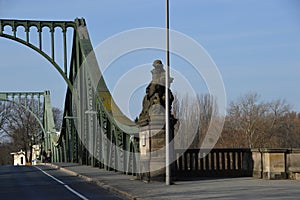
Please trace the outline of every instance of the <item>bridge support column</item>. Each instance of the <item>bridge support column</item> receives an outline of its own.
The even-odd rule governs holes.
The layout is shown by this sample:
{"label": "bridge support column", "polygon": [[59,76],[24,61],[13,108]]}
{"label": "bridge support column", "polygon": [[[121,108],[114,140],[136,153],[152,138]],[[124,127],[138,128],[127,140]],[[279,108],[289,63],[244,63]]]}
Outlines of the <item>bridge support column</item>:
{"label": "bridge support column", "polygon": [[158,120],[152,121],[146,125],[140,126],[139,136],[140,140],[139,142],[140,148],[140,176],[141,180],[148,182],[152,179],[158,179],[163,180],[165,175],[165,157],[166,159],[165,150],[165,134],[164,119],[164,115],[160,116],[156,116]]}
{"label": "bridge support column", "polygon": [[[158,180],[164,180],[166,171],[166,148],[165,150],[166,142],[165,115],[165,74],[165,70],[163,69],[163,65],[160,60],[156,60],[153,64],[154,69],[151,71],[152,75],[152,80],[146,89],[146,94],[143,100],[143,109],[141,113],[137,122],[139,128],[139,132],[140,160],[140,178],[143,180],[148,182],[153,179]],[[174,138],[174,126],[178,120],[173,117],[170,113],[170,119],[169,142]],[[174,146],[172,141],[169,145],[170,147],[170,156],[169,154],[170,161],[174,161]],[[170,102],[169,111],[171,114],[171,105],[174,99],[171,90],[169,90]],[[174,171],[173,164],[170,171]]]}
{"label": "bridge support column", "polygon": [[252,149],[252,157],[254,165],[253,170],[253,177],[267,179],[286,179],[287,177],[287,171],[286,167],[287,163],[287,156],[288,150],[286,149]]}

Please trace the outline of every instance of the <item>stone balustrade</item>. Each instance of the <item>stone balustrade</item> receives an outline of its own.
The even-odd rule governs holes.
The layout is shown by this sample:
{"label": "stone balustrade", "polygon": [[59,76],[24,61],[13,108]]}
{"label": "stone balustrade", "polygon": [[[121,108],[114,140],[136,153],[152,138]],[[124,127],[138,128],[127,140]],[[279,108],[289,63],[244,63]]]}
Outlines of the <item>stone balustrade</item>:
{"label": "stone balustrade", "polygon": [[193,177],[197,176],[204,177],[237,177],[252,176],[252,153],[250,149],[214,149],[210,150],[206,149],[189,149],[185,151],[183,150],[175,150],[176,157],[177,159],[175,163],[176,176],[183,177],[191,176]]}
{"label": "stone balustrade", "polygon": [[287,179],[285,178],[294,179],[300,179],[300,149],[252,149],[253,169],[253,177],[267,179]]}
{"label": "stone balustrade", "polygon": [[175,166],[175,173],[177,177],[197,176],[200,177],[236,177],[253,176],[254,178],[273,179],[296,179],[300,180],[300,149],[271,149],[263,148],[261,149],[214,149],[210,150],[201,149],[175,150],[176,157]]}

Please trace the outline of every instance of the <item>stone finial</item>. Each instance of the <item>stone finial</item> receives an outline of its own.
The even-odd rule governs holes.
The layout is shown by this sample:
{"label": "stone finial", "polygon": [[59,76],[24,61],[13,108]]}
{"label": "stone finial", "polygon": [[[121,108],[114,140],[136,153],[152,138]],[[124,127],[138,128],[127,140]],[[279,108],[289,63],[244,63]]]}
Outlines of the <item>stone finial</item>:
{"label": "stone finial", "polygon": [[[164,112],[165,104],[165,71],[161,60],[154,60],[153,65],[154,69],[151,71],[152,75],[152,80],[149,84],[146,89],[146,95],[144,96],[143,103],[143,107],[142,111],[139,116],[139,118],[137,121],[138,124],[142,124],[142,122],[149,122],[153,116],[162,115],[164,115],[165,111]],[[169,108],[171,112],[171,106],[174,99],[174,97],[170,89],[169,90],[169,100],[170,106]],[[173,78],[170,78],[170,83],[172,82]]]}
{"label": "stone finial", "polygon": [[163,67],[165,65],[163,65],[161,60],[155,60],[153,63],[153,67],[155,68],[151,71],[152,75],[152,82],[157,84],[164,85],[165,83],[164,84],[165,76],[165,71]]}
{"label": "stone finial", "polygon": [[153,63],[153,65],[155,69],[162,68],[163,68],[163,65],[161,60],[155,60]]}

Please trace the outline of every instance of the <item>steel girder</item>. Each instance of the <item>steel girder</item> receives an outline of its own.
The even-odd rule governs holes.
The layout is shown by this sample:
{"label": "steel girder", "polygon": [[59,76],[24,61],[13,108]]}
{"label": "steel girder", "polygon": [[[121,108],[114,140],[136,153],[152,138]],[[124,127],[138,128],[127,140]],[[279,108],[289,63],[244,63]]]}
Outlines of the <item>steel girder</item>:
{"label": "steel girder", "polygon": [[[73,92],[69,91],[66,98],[65,115],[66,117],[63,125],[65,136],[61,137],[61,141],[67,152],[65,159],[67,161],[96,166],[110,170],[117,170],[129,173],[136,172],[138,159],[134,153],[139,153],[137,134],[138,136],[138,130],[134,122],[130,121],[120,110],[112,98],[103,78],[96,79],[92,76],[102,77],[101,72],[94,69],[99,69],[97,61],[93,51],[85,21],[82,19],[75,20],[76,26],[76,33],[74,38],[71,63],[70,79],[73,84],[74,88]],[[76,104],[76,110],[72,105]],[[77,125],[74,128],[74,122]]]}
{"label": "steel girder", "polygon": [[[96,166],[110,170],[112,169],[130,173],[136,172],[138,158],[135,153],[139,151],[137,138],[138,130],[134,123],[125,116],[123,114],[115,103],[102,77],[98,82],[95,82],[90,75],[96,71],[88,71],[98,66],[95,55],[93,55],[93,48],[91,43],[86,25],[85,20],[76,18],[75,21],[44,21],[22,20],[10,20],[4,19],[0,20],[0,37],[7,38],[18,42],[34,50],[47,59],[56,69],[64,79],[68,86],[65,100],[64,117],[61,132],[60,134],[50,134],[53,139],[49,140],[45,143],[45,148],[51,147],[52,155],[52,160],[56,162],[76,162]],[[55,37],[54,32],[57,27],[62,30],[63,40],[63,65],[61,66],[56,62],[54,45]],[[73,29],[73,41],[69,72],[67,69],[67,49],[66,34],[68,28]],[[44,27],[49,27],[51,38],[51,52],[49,53],[43,50],[42,32]],[[77,106],[79,107],[75,111],[73,107],[74,101],[74,82],[79,79],[80,90],[77,94],[81,101]],[[31,27],[36,27],[38,35],[38,45],[33,44],[30,40]],[[45,106],[47,127],[52,124],[53,116],[51,118],[50,107]],[[26,36],[25,39],[18,37],[17,31],[19,26],[24,26]],[[5,25],[12,28],[12,34],[8,34],[4,30]],[[45,94],[45,100],[50,106],[50,97]],[[87,65],[87,71],[81,72],[82,65]],[[51,133],[55,130],[47,129],[46,134]],[[95,74],[101,78],[101,72]],[[92,115],[86,113],[86,111],[92,111]],[[85,60],[89,56],[88,62]]]}
{"label": "steel girder", "polygon": [[[46,149],[51,151],[54,159],[56,158],[58,153],[57,148],[54,147],[58,145],[58,134],[56,133],[51,104],[50,99],[50,91],[45,91],[43,92],[0,92],[0,101],[6,101],[11,102],[17,105],[30,112],[34,116],[43,132],[43,138],[42,151]],[[40,112],[43,108],[43,119],[40,118]],[[33,104],[33,100],[37,100],[37,105]],[[37,109],[34,109],[34,106],[37,106]]]}
{"label": "steel girder", "polygon": [[[67,76],[68,72],[67,71],[67,37],[66,35],[68,27],[74,29],[76,28],[74,21],[46,21],[24,20],[20,20],[0,19],[0,37],[2,37],[16,41],[34,50],[47,59],[56,69],[64,79],[70,89],[72,89],[72,85],[69,80]],[[55,39],[54,32],[57,27],[61,29],[63,37],[63,66],[61,66],[56,62],[55,55]],[[49,28],[51,36],[51,55],[44,50],[43,45],[42,34],[44,26],[45,27]],[[34,31],[31,31],[31,27],[36,27],[36,31],[38,34],[39,39],[38,40],[38,45],[36,45],[30,41],[30,34]],[[18,27],[24,27],[26,38],[22,38],[17,35]],[[10,26],[13,34],[9,34],[4,31],[5,26]]]}

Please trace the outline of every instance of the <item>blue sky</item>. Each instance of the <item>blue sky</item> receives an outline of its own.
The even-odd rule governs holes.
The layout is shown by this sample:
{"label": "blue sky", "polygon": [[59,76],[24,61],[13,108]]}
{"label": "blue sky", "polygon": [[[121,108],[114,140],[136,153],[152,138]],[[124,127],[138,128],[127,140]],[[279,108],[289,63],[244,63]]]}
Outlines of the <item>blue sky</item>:
{"label": "blue sky", "polygon": [[[300,81],[300,2],[296,0],[245,0],[241,1],[231,0],[170,0],[170,25],[171,29],[184,33],[195,40],[205,48],[220,70],[225,86],[228,102],[235,100],[242,95],[251,92],[256,92],[261,95],[261,99],[268,101],[279,99],[284,99],[293,106],[294,110],[300,112],[300,95],[299,91]],[[86,1],[70,0],[60,1],[56,0],[46,1],[31,0],[27,1],[15,0],[0,0],[0,19],[69,20],[73,20],[77,17],[85,17],[93,45],[95,46],[114,34],[134,28],[149,27],[165,27],[165,0],[97,0]],[[51,65],[43,58],[31,50],[7,39],[0,38],[0,56],[1,60],[0,91],[16,91],[31,90],[38,91],[47,89],[51,90],[53,106],[62,107],[66,85]],[[156,59],[149,56],[149,60],[145,60],[144,63],[149,63]],[[185,68],[178,68],[177,70],[184,72]],[[130,58],[124,61],[130,62]]]}

